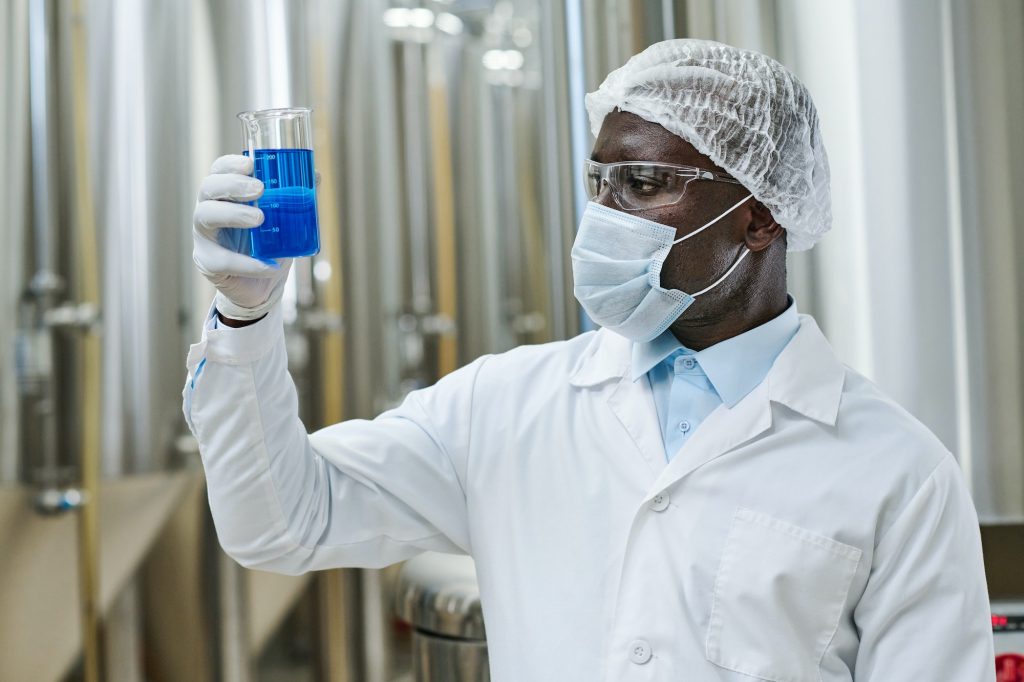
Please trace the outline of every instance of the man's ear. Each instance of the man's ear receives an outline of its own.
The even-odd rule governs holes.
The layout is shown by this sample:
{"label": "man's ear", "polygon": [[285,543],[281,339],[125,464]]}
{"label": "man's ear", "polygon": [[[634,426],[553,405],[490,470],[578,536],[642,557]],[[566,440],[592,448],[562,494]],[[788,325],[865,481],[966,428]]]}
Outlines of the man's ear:
{"label": "man's ear", "polygon": [[746,247],[751,251],[757,252],[765,249],[773,242],[786,232],[775,220],[771,212],[762,202],[755,200],[750,205],[750,220],[746,232]]}

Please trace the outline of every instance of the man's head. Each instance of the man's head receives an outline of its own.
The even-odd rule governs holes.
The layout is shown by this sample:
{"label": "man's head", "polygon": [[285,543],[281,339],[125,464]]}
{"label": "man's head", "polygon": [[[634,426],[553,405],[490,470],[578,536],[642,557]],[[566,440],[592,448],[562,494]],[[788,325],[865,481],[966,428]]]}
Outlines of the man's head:
{"label": "man's head", "polygon": [[[652,161],[697,167],[733,177],[741,184],[701,180],[688,185],[685,197],[676,204],[633,212],[640,217],[675,228],[679,237],[692,233],[749,195],[754,195],[709,228],[670,252],[661,271],[662,286],[694,293],[724,273],[747,248],[752,253],[730,278],[709,293],[683,317],[696,325],[711,324],[724,313],[723,304],[754,304],[764,288],[785,293],[785,250],[807,250],[831,225],[828,163],[820,134],[816,110],[804,86],[785,67],[764,55],[709,41],[675,40],[655,44],[608,75],[598,90],[585,97],[596,142],[592,157],[597,162]],[[610,191],[603,191],[594,201],[621,210]]]}
{"label": "man's head", "polygon": [[808,250],[831,226],[828,159],[821,138],[816,109],[807,90],[796,77],[776,61],[762,54],[710,41],[683,39],[659,42],[631,58],[626,64],[610,73],[598,89],[585,97],[593,134],[598,137],[606,116],[616,110],[632,113],[680,137],[736,179],[769,208],[780,225],[787,230],[789,251]]}
{"label": "man's head", "polygon": [[[735,304],[748,302],[760,292],[785,288],[786,233],[773,218],[771,211],[756,199],[750,198],[723,217],[713,226],[685,242],[685,246],[670,251],[661,270],[662,287],[689,292],[699,291],[726,272],[741,254],[744,246],[751,251],[751,257],[736,274],[708,293],[684,316],[689,324],[711,324]],[[605,163],[639,160],[695,167],[719,173],[727,173],[691,144],[660,126],[631,113],[615,110],[606,116],[593,150],[592,160]],[[678,203],[635,212],[638,216],[676,229],[677,238],[691,234],[749,195],[749,190],[742,185],[711,181],[692,181],[687,183],[686,192]],[[622,210],[608,185],[592,200],[610,208]]]}

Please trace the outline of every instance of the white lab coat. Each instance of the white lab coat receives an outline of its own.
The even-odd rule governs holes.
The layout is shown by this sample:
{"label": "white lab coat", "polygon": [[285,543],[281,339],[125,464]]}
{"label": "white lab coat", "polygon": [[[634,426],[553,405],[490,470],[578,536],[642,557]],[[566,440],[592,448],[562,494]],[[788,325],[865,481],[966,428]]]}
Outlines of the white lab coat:
{"label": "white lab coat", "polygon": [[280,313],[276,309],[264,321],[239,330],[208,329],[189,355],[184,408],[206,468],[211,508],[223,549],[245,566],[291,574],[340,566],[381,567],[428,550],[472,554],[476,563],[494,682],[692,681],[859,682],[991,682],[994,678],[993,642],[976,513],[954,457],[914,418],[837,359],[812,318],[802,314],[800,330],[780,355],[765,380],[734,407],[714,410],[668,465],[649,383],[629,379],[630,342],[605,330],[478,359],[373,420],[352,420],[306,435],[288,373]]}

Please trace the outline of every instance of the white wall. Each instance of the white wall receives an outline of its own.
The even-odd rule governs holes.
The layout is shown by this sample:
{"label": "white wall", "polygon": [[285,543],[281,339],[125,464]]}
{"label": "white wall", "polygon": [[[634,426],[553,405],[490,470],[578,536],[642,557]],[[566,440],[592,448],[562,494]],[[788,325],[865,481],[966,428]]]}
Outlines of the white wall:
{"label": "white wall", "polygon": [[793,258],[794,290],[805,311],[814,312],[842,359],[874,381],[932,429],[961,462],[983,521],[1002,522],[1024,520],[1024,438],[1020,437],[1024,406],[1021,396],[1021,239],[1014,221],[1022,206],[1011,180],[1021,178],[1019,133],[1011,125],[1015,114],[1024,115],[1020,101],[1022,8],[1011,0],[987,3],[869,0],[781,0],[777,3],[778,55],[807,84],[818,106],[831,163],[834,229],[807,258]]}

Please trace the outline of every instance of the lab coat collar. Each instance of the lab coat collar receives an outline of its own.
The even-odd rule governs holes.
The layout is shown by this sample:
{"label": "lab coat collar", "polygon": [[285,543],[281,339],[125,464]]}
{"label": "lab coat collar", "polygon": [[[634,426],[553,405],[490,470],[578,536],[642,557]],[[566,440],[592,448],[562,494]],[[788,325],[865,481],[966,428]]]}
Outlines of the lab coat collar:
{"label": "lab coat collar", "polygon": [[845,369],[835,356],[830,346],[811,316],[800,315],[800,329],[780,354],[764,381],[734,406],[721,405],[711,413],[661,472],[657,474],[643,503],[648,503],[658,491],[664,490],[693,471],[757,438],[772,427],[774,414],[770,404],[778,403],[822,424],[834,426],[839,408],[845,374]]}
{"label": "lab coat collar", "polygon": [[575,364],[569,379],[571,385],[582,388],[594,387],[614,379],[621,378],[628,370],[630,363],[632,342],[622,336],[603,328],[594,332],[590,342]]}
{"label": "lab coat collar", "polygon": [[845,368],[836,355],[812,316],[800,314],[800,329],[779,355],[766,379],[768,386],[768,398],[825,425],[834,426],[837,418],[846,372]]}
{"label": "lab coat collar", "polygon": [[[835,426],[845,374],[845,369],[834,354],[830,345],[811,316],[800,314],[800,328],[776,359],[763,384],[767,385],[767,398],[823,424]],[[628,377],[632,356],[632,341],[605,329],[597,331],[570,374],[570,384],[581,388],[594,387],[615,379]],[[765,395],[765,391],[752,391],[730,410]]]}

